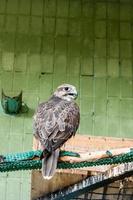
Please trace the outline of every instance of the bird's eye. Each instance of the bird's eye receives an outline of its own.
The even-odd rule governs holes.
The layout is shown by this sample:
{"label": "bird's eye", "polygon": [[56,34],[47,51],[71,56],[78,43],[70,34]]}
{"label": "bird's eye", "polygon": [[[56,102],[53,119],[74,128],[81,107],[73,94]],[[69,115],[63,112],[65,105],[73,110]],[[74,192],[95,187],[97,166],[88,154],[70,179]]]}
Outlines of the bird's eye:
{"label": "bird's eye", "polygon": [[65,91],[68,91],[70,89],[67,87],[65,87]]}

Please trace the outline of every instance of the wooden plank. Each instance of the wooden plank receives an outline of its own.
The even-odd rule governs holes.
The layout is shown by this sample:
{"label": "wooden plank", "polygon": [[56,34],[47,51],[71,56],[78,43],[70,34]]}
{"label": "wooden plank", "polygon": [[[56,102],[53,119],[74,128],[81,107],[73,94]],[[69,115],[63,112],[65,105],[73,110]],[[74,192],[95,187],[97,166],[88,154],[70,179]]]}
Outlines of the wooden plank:
{"label": "wooden plank", "polygon": [[[120,148],[128,148],[133,146],[133,139],[119,138],[106,137],[96,136],[93,137],[93,136],[82,135],[76,134],[76,136],[67,141],[63,147],[62,148],[62,149],[79,152],[90,152],[100,150],[104,150]],[[35,149],[36,150],[38,146],[35,139],[34,138],[33,145],[33,149]]]}
{"label": "wooden plank", "polygon": [[[74,157],[68,156],[60,157],[60,160],[63,161],[67,161],[71,163],[87,161],[93,161],[98,159],[110,157],[110,155],[109,156],[106,150],[104,151],[95,151],[91,152],[87,153],[89,152],[84,153],[80,153],[80,157]],[[124,153],[128,153],[130,152],[130,148],[118,148],[116,149],[110,149],[108,150],[109,154],[111,154],[111,156],[116,156]]]}
{"label": "wooden plank", "polygon": [[[130,151],[130,148],[128,147],[133,147],[133,140],[131,139],[125,139],[106,137],[97,137],[82,135],[77,134],[76,136],[72,138],[67,142],[65,144],[61,149],[66,150],[74,151],[80,153],[81,157],[82,158],[68,157],[62,157],[61,159],[62,161],[79,162],[86,160],[88,157],[88,160],[90,160],[102,158],[107,157],[106,150],[110,150],[114,155],[119,155],[119,153],[122,153]],[[61,172],[60,171],[65,173],[80,174],[87,175],[89,170],[89,175],[91,170],[94,175],[94,172],[101,172],[105,171],[111,167],[107,166],[107,167],[102,166],[100,167],[90,167],[76,170],[69,169],[61,170],[57,170],[57,172]],[[33,149],[36,150],[39,148],[40,148],[39,142],[34,138],[33,143]],[[109,149],[112,148],[112,150]],[[103,150],[105,151],[100,151]]]}
{"label": "wooden plank", "polygon": [[132,147],[133,145],[133,139],[119,138],[106,137],[96,136],[93,137],[93,136],[82,135],[76,134],[76,136],[72,138],[67,142],[66,143],[64,147],[65,150],[68,150],[80,152],[86,152],[104,150],[120,148]]}

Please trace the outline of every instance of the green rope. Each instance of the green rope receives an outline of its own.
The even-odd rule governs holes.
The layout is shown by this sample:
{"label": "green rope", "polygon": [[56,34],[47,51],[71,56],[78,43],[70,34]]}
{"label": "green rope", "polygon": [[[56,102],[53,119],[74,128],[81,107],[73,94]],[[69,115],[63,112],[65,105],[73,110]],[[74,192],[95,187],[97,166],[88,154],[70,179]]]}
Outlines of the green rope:
{"label": "green rope", "polygon": [[[3,156],[3,160],[0,164],[0,172],[14,171],[21,170],[26,170],[41,169],[42,163],[40,159],[39,159],[41,155],[42,152],[39,150],[37,151],[32,151],[21,153],[14,154],[10,154]],[[123,163],[132,162],[133,160],[133,149],[131,149],[129,153],[122,154],[117,156],[105,158],[93,161],[88,161],[77,163],[62,162],[58,162],[58,166],[56,166],[60,169],[70,169],[88,167],[93,166],[106,165],[119,164]],[[70,156],[79,157],[79,154],[77,153],[66,151],[61,151],[60,156]],[[37,160],[34,159],[37,158]]]}

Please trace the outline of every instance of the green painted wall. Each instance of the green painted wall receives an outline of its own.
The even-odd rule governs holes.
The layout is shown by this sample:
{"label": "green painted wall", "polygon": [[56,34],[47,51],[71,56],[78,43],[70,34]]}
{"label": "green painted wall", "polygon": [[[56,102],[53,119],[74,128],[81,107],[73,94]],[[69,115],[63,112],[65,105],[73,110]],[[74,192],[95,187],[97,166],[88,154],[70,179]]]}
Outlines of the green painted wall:
{"label": "green painted wall", "polygon": [[[2,109],[0,112],[0,153],[24,151],[32,149],[32,117],[34,110],[38,103],[48,98],[55,87],[64,82],[67,82],[76,85],[80,93],[78,101],[81,109],[81,124],[79,130],[81,134],[102,135],[120,137],[133,137],[133,68],[132,64],[133,56],[132,44],[133,34],[133,26],[132,28],[133,16],[132,11],[133,7],[132,0],[75,0],[0,0],[0,89],[3,88],[7,95],[17,95],[22,88],[23,90],[23,100],[30,106],[30,111],[28,115],[24,114],[20,116],[10,116],[3,114]],[[13,172],[15,173],[0,174],[0,200],[29,200],[30,192],[30,172]]]}

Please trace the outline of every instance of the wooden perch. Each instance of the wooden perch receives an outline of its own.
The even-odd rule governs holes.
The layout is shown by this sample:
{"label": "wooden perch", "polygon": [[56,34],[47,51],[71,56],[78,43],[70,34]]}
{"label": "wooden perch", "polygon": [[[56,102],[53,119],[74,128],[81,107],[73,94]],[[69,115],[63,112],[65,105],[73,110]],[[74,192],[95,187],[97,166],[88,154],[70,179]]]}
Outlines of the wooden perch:
{"label": "wooden perch", "polygon": [[106,158],[111,156],[111,157],[119,155],[124,153],[128,153],[130,152],[130,148],[121,148],[119,149],[115,149],[104,151],[100,151],[85,153],[80,153],[80,157],[74,157],[66,156],[60,157],[60,161],[66,161],[72,163],[76,162],[91,161],[97,160],[102,158]]}
{"label": "wooden perch", "polygon": [[[84,152],[80,151],[77,147],[77,152],[76,150],[74,151],[80,154],[80,157],[74,157],[66,156],[60,157],[60,161],[67,161],[71,163],[78,162],[89,161],[93,161],[98,159],[105,158],[112,156],[116,156],[121,154],[130,152],[130,150],[132,147],[130,144],[130,148],[127,147],[123,148],[125,147],[114,149],[108,149],[101,151],[97,150],[95,151],[91,151],[90,153],[90,150],[85,152],[84,150]],[[39,141],[34,138],[33,141],[33,149],[36,150],[40,149]],[[64,149],[66,150],[70,150],[67,148],[63,148],[64,151]],[[133,141],[132,144],[133,146]]]}
{"label": "wooden perch", "polygon": [[[130,148],[123,148],[123,145],[122,148],[113,149],[100,151],[99,150],[95,151],[94,150],[90,152],[89,150],[87,153],[79,150],[78,148],[76,152],[81,152],[79,153],[80,157],[64,156],[60,157],[59,160],[60,161],[68,162],[73,163],[88,161],[94,161],[103,158],[107,158],[111,156],[111,157],[116,156],[121,154],[130,152],[130,150],[132,146],[130,145],[129,144]],[[105,166],[104,164],[104,166],[100,166],[86,167],[78,169],[57,169],[57,172],[69,173],[78,174],[88,174],[88,172],[92,174],[94,174],[100,172],[104,172],[118,165]],[[33,147],[35,150],[40,149],[40,146],[38,141],[34,138],[33,145]],[[66,150],[70,150],[69,149],[65,147]]]}

